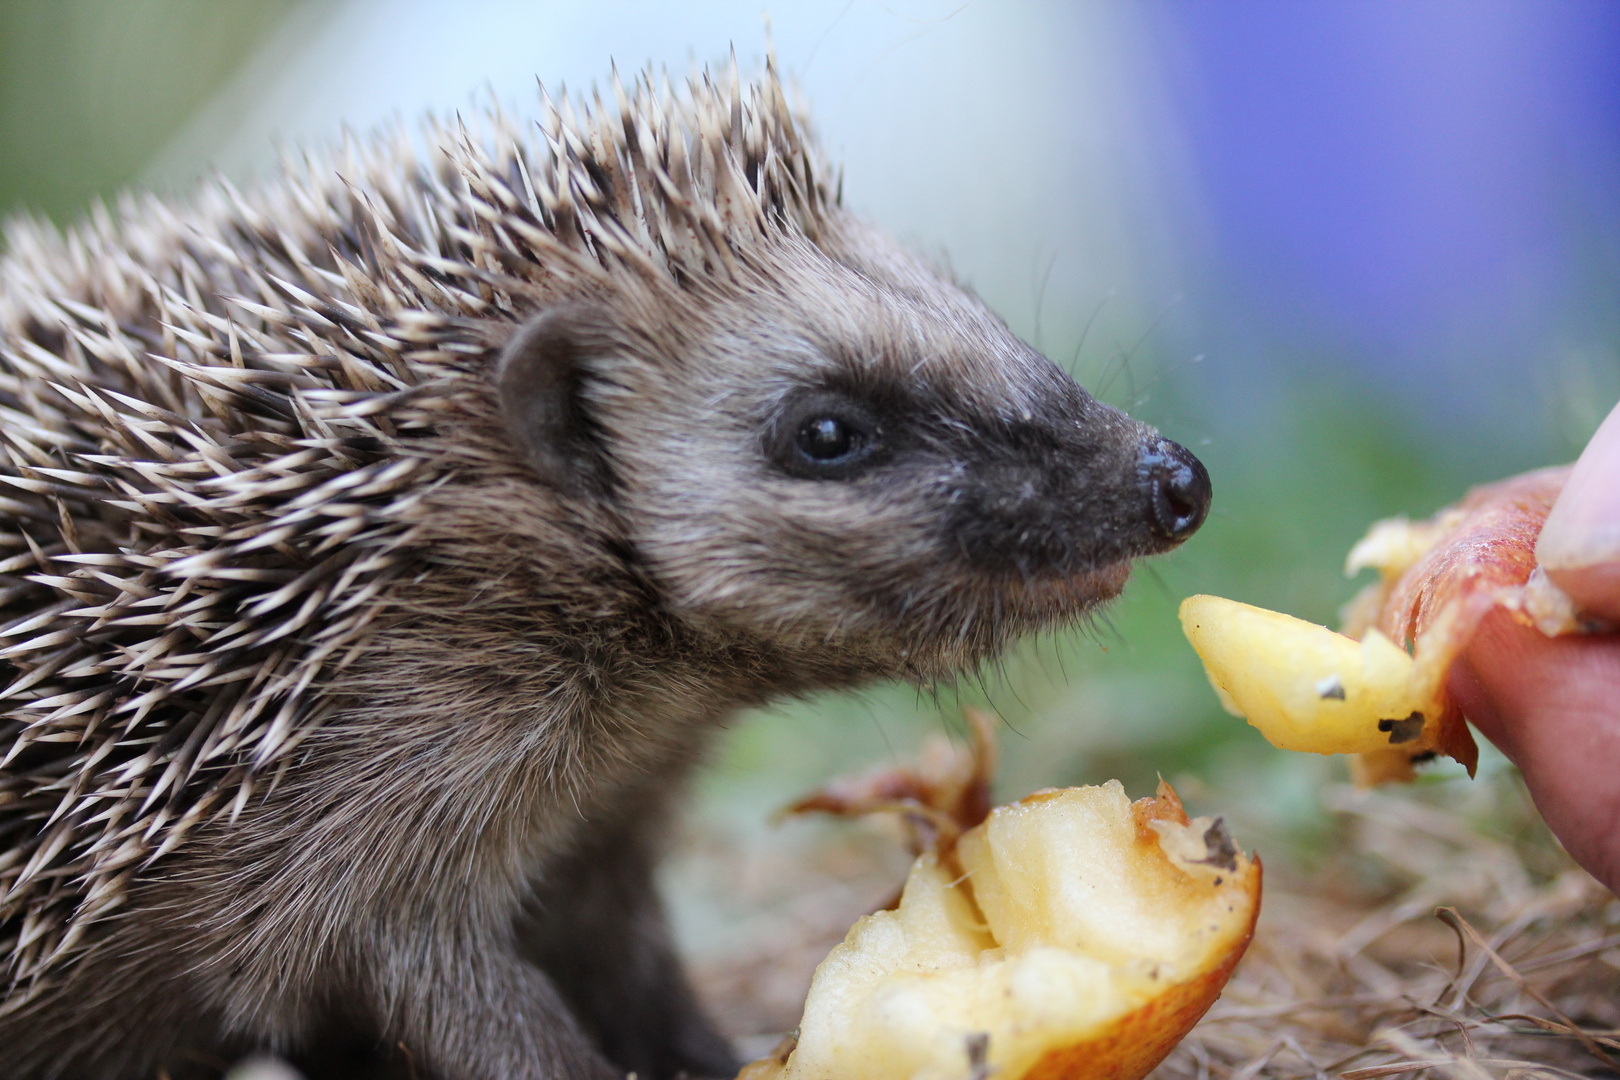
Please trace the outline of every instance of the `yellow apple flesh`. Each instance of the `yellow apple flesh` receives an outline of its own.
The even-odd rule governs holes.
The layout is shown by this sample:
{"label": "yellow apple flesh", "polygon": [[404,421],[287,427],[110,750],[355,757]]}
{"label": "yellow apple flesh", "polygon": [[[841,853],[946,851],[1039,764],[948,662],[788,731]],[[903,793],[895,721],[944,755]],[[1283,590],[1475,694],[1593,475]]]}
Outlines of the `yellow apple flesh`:
{"label": "yellow apple flesh", "polygon": [[1248,944],[1259,909],[1260,862],[1236,850],[1219,821],[1189,820],[1167,784],[1156,798],[1132,804],[1117,781],[1102,786],[1045,791],[994,811],[949,851],[918,857],[897,908],[860,919],[815,975],[792,1053],[749,1065],[748,1080],[1133,1080],[1151,1071],[1213,1002]]}
{"label": "yellow apple flesh", "polygon": [[1437,671],[1414,664],[1413,658],[1376,629],[1369,629],[1361,641],[1291,616],[1214,596],[1198,595],[1184,600],[1179,611],[1183,627],[1224,707],[1247,720],[1273,744],[1284,749],[1329,754],[1373,754],[1397,746],[1409,752],[1426,752],[1437,746],[1442,705]]}

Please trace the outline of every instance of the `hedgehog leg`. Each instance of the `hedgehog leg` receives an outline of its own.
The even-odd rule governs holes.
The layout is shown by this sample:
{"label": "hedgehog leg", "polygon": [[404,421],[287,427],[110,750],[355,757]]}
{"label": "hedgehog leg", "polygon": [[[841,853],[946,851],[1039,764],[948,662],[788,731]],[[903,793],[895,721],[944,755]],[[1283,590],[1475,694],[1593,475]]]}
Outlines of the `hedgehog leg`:
{"label": "hedgehog leg", "polygon": [[596,1051],[545,974],[513,954],[490,950],[456,956],[439,955],[431,971],[397,969],[389,980],[394,994],[387,1043],[403,1048],[416,1069],[439,1080],[623,1080],[623,1073]]}
{"label": "hedgehog leg", "polygon": [[674,948],[654,880],[654,825],[663,815],[658,805],[617,828],[596,831],[562,863],[547,868],[519,928],[522,953],[547,972],[582,1023],[617,1067],[647,1080],[668,1080],[682,1073],[695,1077],[732,1077],[739,1067],[731,1048],[704,1015]]}

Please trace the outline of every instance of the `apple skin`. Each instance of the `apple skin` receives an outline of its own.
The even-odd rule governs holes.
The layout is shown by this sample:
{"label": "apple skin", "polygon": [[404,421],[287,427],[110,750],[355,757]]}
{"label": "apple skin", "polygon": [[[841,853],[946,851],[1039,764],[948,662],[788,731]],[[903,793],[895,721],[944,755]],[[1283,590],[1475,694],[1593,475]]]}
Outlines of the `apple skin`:
{"label": "apple skin", "polygon": [[1019,1080],[1140,1080],[1163,1061],[1217,1000],[1253,938],[1260,909],[1259,899],[1263,874],[1260,857],[1256,854],[1245,871],[1245,888],[1255,899],[1247,930],[1219,966],[1176,986],[1122,1017],[1104,1031],[1084,1041],[1047,1051]]}

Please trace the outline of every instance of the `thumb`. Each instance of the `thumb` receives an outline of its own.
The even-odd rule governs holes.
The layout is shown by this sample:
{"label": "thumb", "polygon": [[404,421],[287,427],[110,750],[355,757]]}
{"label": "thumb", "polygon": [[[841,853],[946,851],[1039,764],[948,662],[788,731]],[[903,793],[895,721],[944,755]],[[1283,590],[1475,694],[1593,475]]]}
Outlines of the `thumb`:
{"label": "thumb", "polygon": [[1573,468],[1570,476],[1547,518],[1537,544],[1537,560],[1550,578],[1571,598],[1582,613],[1620,622],[1620,404],[1604,420]]}

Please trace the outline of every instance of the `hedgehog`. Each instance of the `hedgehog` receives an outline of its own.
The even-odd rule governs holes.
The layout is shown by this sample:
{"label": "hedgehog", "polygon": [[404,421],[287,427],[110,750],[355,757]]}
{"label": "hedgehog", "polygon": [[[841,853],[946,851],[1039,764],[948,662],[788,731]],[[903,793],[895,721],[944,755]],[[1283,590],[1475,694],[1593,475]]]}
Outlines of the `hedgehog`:
{"label": "hedgehog", "polygon": [[220,177],[186,201],[129,196],[65,231],[27,220],[11,225],[0,270],[0,1053],[8,1078],[136,1078],[265,1049],[318,1069],[393,1053],[440,1080],[591,1080],[731,1075],[733,1052],[704,1016],[671,943],[652,873],[683,778],[729,715],[777,698],[898,678],[926,685],[987,661],[1022,633],[1077,622],[1122,589],[1134,559],[1172,549],[1203,522],[1211,483],[1194,455],[1107,405],[1014,335],[971,292],[852,213],[771,63],[745,84],[734,61],[677,86],[648,72],[584,97],[546,96],[532,125],[490,106],[468,119],[344,140],[242,190]]}

